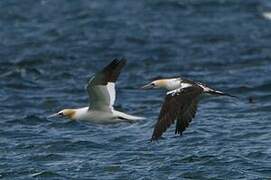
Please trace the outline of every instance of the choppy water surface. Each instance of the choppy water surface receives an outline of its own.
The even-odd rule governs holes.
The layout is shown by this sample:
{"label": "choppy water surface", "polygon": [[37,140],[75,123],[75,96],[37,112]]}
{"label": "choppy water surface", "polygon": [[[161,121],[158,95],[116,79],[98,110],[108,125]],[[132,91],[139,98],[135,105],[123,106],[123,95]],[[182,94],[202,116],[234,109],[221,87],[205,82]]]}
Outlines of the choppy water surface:
{"label": "choppy water surface", "polygon": [[[0,5],[0,118],[0,178],[7,179],[160,179],[266,179],[271,178],[271,121],[270,117],[271,85],[271,21],[263,17],[263,13],[271,10],[271,2],[252,0],[245,1],[231,0],[182,0],[108,1],[102,0],[82,1],[67,1],[31,0],[27,1],[1,0]],[[180,75],[201,81],[219,89],[240,96],[240,101],[228,98],[214,97],[202,99],[196,118],[182,137],[174,136],[174,127],[165,133],[164,138],[156,143],[150,143],[149,140],[163,100],[164,92],[158,91],[144,91],[137,89],[154,77]],[[146,120],[136,124],[96,125],[84,122],[73,122],[63,119],[47,119],[46,116],[66,107],[79,107],[88,105],[88,98],[84,88],[88,77],[116,57],[126,57],[129,61],[118,81],[118,95],[116,108],[134,115],[146,116]],[[252,97],[253,103],[248,102],[248,97]]]}

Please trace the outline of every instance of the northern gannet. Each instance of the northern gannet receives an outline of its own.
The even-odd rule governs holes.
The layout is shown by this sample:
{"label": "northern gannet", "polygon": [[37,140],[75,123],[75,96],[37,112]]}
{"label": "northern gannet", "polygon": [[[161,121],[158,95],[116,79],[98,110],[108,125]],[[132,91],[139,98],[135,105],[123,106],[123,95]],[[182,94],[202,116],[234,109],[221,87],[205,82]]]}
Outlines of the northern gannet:
{"label": "northern gannet", "polygon": [[142,87],[143,89],[164,88],[168,91],[163,104],[161,108],[157,123],[155,125],[151,140],[156,140],[162,136],[162,135],[170,125],[174,123],[175,119],[177,119],[175,131],[175,134],[180,134],[180,136],[195,116],[197,108],[198,102],[198,97],[203,94],[221,95],[224,96],[237,97],[226,93],[212,89],[206,85],[199,82],[195,82],[191,80],[180,78],[171,78],[169,79],[162,79],[156,80]]}
{"label": "northern gannet", "polygon": [[113,107],[116,98],[115,83],[122,69],[126,63],[126,59],[117,60],[119,59],[114,59],[110,64],[105,67],[99,72],[92,76],[89,80],[86,88],[89,96],[90,102],[89,106],[81,108],[75,109],[65,109],[58,112],[48,117],[55,117],[57,116],[62,117],[66,117],[73,120],[83,120],[90,121],[96,123],[106,123],[129,122],[135,122],[133,121],[144,119],[144,118],[136,116],[129,115],[119,111],[116,111]]}

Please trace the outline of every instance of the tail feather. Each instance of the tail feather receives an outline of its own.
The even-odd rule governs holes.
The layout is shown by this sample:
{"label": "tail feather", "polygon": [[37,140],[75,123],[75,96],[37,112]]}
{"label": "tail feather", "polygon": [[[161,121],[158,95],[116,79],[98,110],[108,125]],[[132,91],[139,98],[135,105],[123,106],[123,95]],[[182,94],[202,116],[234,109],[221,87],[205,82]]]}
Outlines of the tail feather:
{"label": "tail feather", "polygon": [[230,94],[219,91],[213,90],[207,91],[208,94],[216,95],[227,96],[239,99],[238,97]]}
{"label": "tail feather", "polygon": [[118,117],[118,118],[128,122],[135,122],[139,120],[143,120],[146,118],[137,116],[129,115],[128,114],[118,111],[115,110],[113,113],[116,114],[114,115]]}

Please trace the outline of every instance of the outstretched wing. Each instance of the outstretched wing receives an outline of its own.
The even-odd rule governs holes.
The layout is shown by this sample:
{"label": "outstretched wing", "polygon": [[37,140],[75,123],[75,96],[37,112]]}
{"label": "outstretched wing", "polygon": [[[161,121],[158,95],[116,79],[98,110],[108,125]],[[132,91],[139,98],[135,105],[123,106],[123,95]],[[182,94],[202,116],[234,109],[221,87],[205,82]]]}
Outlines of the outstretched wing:
{"label": "outstretched wing", "polygon": [[110,64],[103,68],[100,72],[96,73],[93,77],[90,78],[87,85],[87,90],[89,95],[90,101],[90,107],[91,109],[107,111],[112,111],[113,106],[116,98],[115,83],[122,69],[125,65],[127,60],[123,59],[119,60],[118,59],[114,59]]}
{"label": "outstretched wing", "polygon": [[177,119],[176,128],[175,134],[176,133],[182,133],[189,124],[195,115],[197,107],[197,98],[203,91],[202,87],[192,85],[191,86],[184,88],[177,89],[173,91],[170,91],[166,96],[159,115],[158,120],[155,126],[151,140],[156,140],[161,137],[164,132],[170,127],[170,125],[174,123],[175,119]]}
{"label": "outstretched wing", "polygon": [[181,135],[189,125],[192,120],[195,116],[197,110],[197,106],[198,102],[197,98],[195,99],[194,99],[189,103],[186,104],[184,108],[183,106],[184,112],[182,112],[180,111],[177,116],[177,121],[176,125],[175,134],[179,134]]}

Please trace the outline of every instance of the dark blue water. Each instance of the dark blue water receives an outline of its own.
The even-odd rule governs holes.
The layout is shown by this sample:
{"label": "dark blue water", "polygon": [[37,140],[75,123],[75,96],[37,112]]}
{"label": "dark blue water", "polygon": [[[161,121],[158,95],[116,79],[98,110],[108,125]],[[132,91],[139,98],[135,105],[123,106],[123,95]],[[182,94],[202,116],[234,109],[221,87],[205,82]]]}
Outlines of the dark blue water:
{"label": "dark blue water", "polygon": [[[271,75],[271,21],[263,17],[262,13],[271,10],[270,1],[250,0],[174,0],[116,1],[94,0],[67,1],[33,0],[22,1],[16,0],[1,0],[0,6],[0,178],[7,179],[162,179],[267,179],[271,177]],[[163,139],[154,144],[149,142],[163,99],[164,91],[142,91],[137,88],[158,76],[172,77],[177,75],[194,79],[241,97],[240,101],[229,98],[213,97],[203,99],[200,104],[197,115],[190,126],[181,137],[174,135],[174,127],[168,130]],[[128,63],[118,81],[118,94],[116,108],[131,114],[145,116],[147,120],[134,124],[96,125],[84,122],[74,122],[63,119],[47,119],[46,116],[64,108],[88,106],[88,98],[84,88],[89,76],[111,61],[114,57],[127,57]],[[253,102],[249,103],[249,96]]]}

